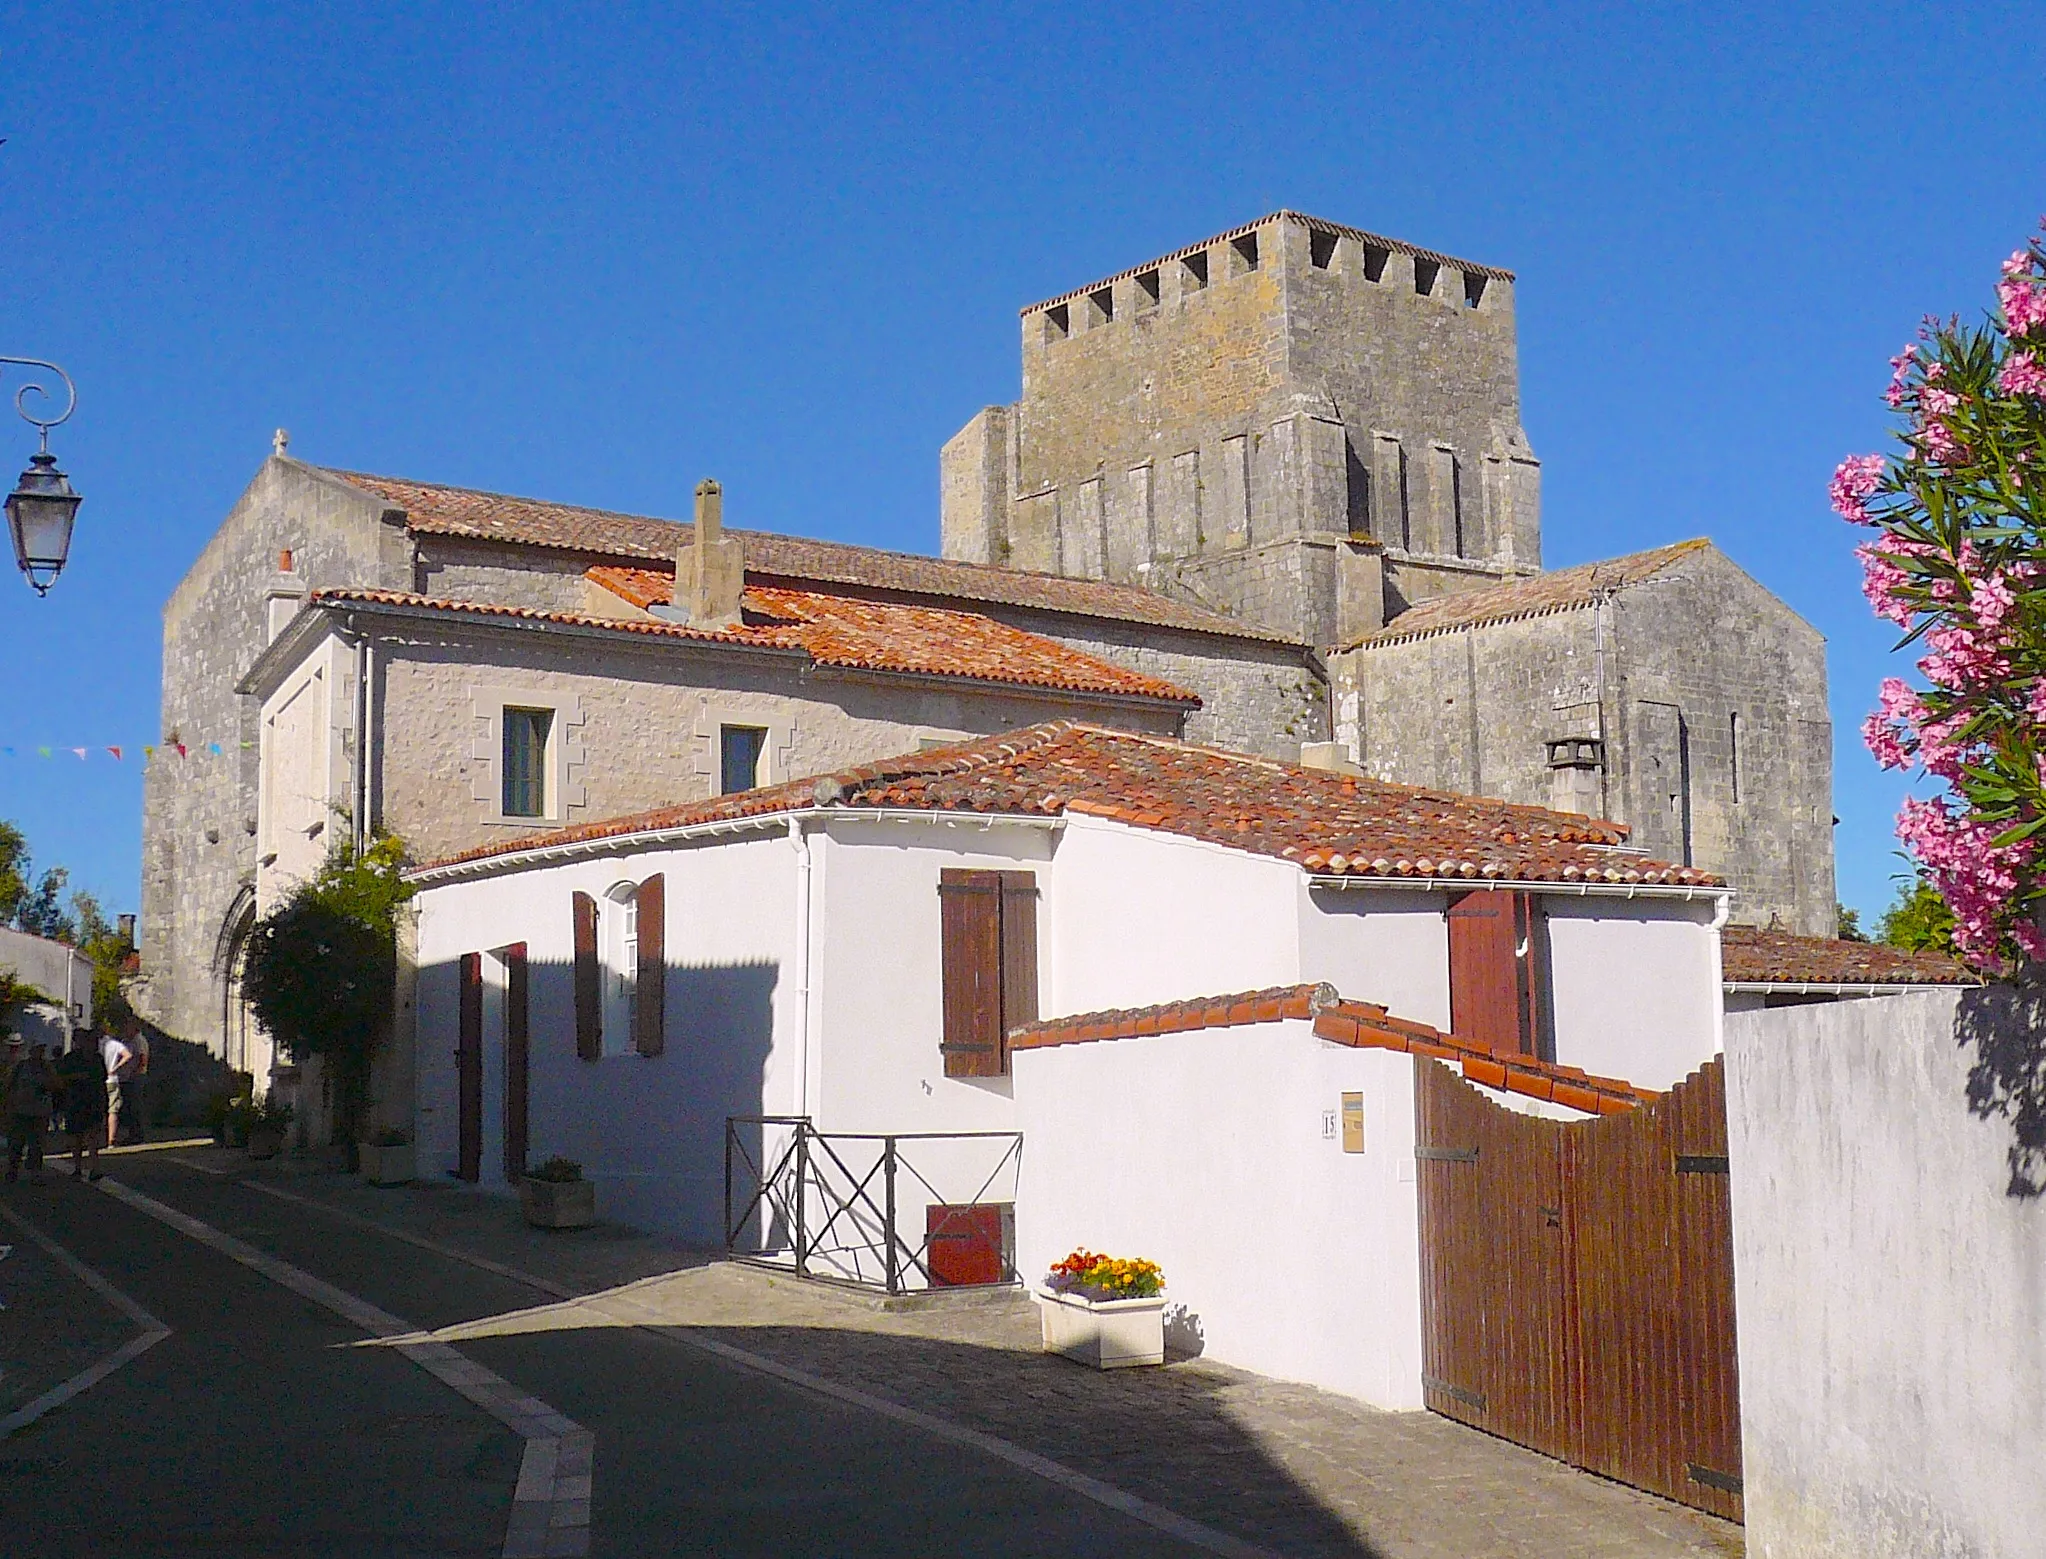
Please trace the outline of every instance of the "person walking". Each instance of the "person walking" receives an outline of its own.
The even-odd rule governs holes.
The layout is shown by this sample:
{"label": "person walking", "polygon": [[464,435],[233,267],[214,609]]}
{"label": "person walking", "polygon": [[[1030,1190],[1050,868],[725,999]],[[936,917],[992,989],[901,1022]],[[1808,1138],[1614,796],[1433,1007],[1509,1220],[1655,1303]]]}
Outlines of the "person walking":
{"label": "person walking", "polygon": [[126,1113],[128,1084],[136,1065],[136,1053],[132,1046],[110,1032],[101,1030],[98,1034],[100,1052],[105,1072],[108,1097],[107,1122],[107,1146],[118,1145],[121,1123]]}
{"label": "person walking", "polygon": [[39,1185],[44,1182],[44,1145],[59,1084],[44,1046],[28,1047],[18,1034],[10,1040],[9,1053],[13,1059],[7,1069],[4,1092],[7,1115],[8,1163],[5,1178],[8,1183],[17,1182],[25,1160],[31,1183]]}
{"label": "person walking", "polygon": [[[80,1028],[72,1035],[72,1048],[56,1063],[56,1072],[62,1083],[67,1129],[71,1138],[72,1178],[97,1181],[102,1177],[98,1166],[99,1152],[104,1144],[109,1111],[108,1076],[97,1033],[88,1028]],[[89,1154],[89,1174],[80,1158]]]}

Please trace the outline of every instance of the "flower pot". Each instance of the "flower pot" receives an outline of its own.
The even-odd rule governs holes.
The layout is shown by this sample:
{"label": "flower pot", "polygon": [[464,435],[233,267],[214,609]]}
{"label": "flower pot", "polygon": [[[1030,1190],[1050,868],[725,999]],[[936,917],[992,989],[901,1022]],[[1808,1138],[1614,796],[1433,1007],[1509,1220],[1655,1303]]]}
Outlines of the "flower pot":
{"label": "flower pot", "polygon": [[1163,1313],[1166,1301],[1163,1296],[1117,1300],[1091,1300],[1082,1295],[1038,1290],[1044,1349],[1101,1369],[1162,1364],[1164,1356]]}
{"label": "flower pot", "polygon": [[264,1126],[250,1127],[247,1134],[246,1147],[247,1155],[253,1159],[267,1159],[275,1157],[283,1146],[283,1132],[279,1128]]}
{"label": "flower pot", "polygon": [[520,1182],[521,1204],[526,1221],[533,1226],[548,1228],[578,1228],[595,1223],[595,1183],[586,1180],[564,1181],[544,1181],[527,1178]]}
{"label": "flower pot", "polygon": [[361,1144],[357,1149],[361,1173],[369,1184],[380,1186],[394,1186],[409,1183],[416,1178],[415,1148],[411,1143],[392,1145]]}

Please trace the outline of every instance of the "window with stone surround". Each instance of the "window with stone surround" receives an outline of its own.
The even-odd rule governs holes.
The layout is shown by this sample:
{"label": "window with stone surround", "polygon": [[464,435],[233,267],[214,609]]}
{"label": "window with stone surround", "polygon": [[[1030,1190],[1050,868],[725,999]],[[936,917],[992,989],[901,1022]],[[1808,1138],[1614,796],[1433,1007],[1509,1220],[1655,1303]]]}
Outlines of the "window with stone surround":
{"label": "window with stone surround", "polygon": [[474,721],[472,745],[467,749],[468,782],[483,823],[528,827],[535,822],[565,822],[588,801],[584,785],[583,706],[580,697],[539,686],[473,684],[467,689]]}
{"label": "window with stone surround", "polygon": [[548,816],[548,760],[554,715],[551,709],[507,707],[502,714],[501,811],[505,817],[543,819]]}
{"label": "window with stone surround", "polygon": [[735,794],[756,788],[762,780],[762,760],[767,748],[769,732],[766,727],[726,724],[720,727],[719,740],[720,762],[720,793]]}

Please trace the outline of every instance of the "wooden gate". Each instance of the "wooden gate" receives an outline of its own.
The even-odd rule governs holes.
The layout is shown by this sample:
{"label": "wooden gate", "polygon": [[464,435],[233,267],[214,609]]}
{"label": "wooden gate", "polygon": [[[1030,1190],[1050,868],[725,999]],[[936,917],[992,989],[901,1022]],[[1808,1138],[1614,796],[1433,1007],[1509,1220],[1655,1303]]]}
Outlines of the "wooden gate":
{"label": "wooden gate", "polygon": [[1665,1096],[1624,1114],[1568,1123],[1528,1116],[1497,1105],[1438,1061],[1416,1059],[1416,1105],[1426,1404],[1430,1409],[1595,1472],[1731,1519],[1743,1517],[1723,1068],[1717,1058]]}

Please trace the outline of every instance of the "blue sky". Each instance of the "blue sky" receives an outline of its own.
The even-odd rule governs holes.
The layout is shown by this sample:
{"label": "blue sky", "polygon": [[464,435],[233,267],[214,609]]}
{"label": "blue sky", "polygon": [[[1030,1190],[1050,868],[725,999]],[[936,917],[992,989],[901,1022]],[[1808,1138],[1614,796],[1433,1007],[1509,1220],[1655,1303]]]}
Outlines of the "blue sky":
{"label": "blue sky", "polygon": [[[1854,736],[1892,644],[1860,599],[1850,537],[1824,504],[1832,464],[1883,438],[1886,361],[1926,311],[1981,310],[2003,257],[2046,209],[2046,144],[2027,105],[2046,76],[2046,36],[2006,6],[1694,7],[1303,6],[928,10],[406,6],[10,7],[0,34],[0,218],[8,305],[0,351],[64,362],[83,402],[54,445],[85,498],[71,567],[45,602],[0,579],[0,810],[117,910],[139,907],[140,745],[156,740],[160,605],[261,460],[279,424],[307,460],[675,516],[702,474],[723,480],[730,523],[934,551],[937,447],[980,406],[1017,393],[1016,308],[1284,204],[1517,270],[1525,421],[1545,468],[1545,558],[1553,567],[1706,533],[1828,635],[1834,703],[1841,894],[1868,913],[1890,899],[1897,782],[1876,772]],[[0,459],[19,469],[34,435],[0,425]]]}

